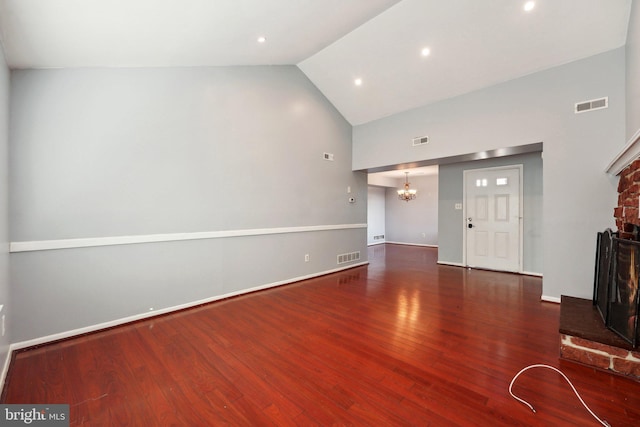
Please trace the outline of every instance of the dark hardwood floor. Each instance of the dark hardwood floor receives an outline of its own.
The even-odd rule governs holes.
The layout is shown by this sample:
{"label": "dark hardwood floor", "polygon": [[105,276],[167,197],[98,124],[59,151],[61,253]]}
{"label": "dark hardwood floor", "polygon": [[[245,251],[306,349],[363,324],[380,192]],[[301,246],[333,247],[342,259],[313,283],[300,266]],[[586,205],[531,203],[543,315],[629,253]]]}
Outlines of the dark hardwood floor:
{"label": "dark hardwood floor", "polygon": [[527,365],[542,363],[559,368],[569,377],[593,411],[614,426],[640,425],[640,382],[559,360],[559,305],[540,301],[542,280],[538,278],[436,265],[436,249],[383,244],[369,249],[370,265],[226,300],[17,353],[11,365],[1,400],[5,403],[70,403],[71,425],[113,426],[312,425],[526,426],[599,426],[582,406],[559,374],[543,369],[529,370],[518,379],[513,392],[536,406],[537,414],[510,397],[507,389],[513,376]]}

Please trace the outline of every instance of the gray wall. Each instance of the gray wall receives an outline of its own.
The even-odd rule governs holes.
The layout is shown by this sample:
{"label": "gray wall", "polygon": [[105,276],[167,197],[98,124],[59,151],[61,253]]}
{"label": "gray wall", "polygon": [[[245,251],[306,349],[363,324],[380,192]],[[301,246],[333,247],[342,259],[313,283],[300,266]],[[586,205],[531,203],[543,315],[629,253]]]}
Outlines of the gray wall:
{"label": "gray wall", "polygon": [[631,11],[626,44],[626,101],[626,139],[629,140],[636,132],[640,130],[640,5],[638,1],[633,1],[631,7]]}
{"label": "gray wall", "polygon": [[[8,320],[8,314],[14,310],[12,306],[10,290],[9,235],[9,210],[8,206],[9,194],[9,165],[8,161],[9,137],[9,71],[4,58],[4,53],[0,45],[0,302],[4,307],[0,315],[5,315]],[[7,332],[4,337],[0,336],[0,372],[6,359],[11,336],[12,324],[9,320],[6,324]]]}
{"label": "gray wall", "polygon": [[523,271],[530,273],[543,274],[543,241],[542,237],[543,227],[543,170],[541,154],[537,153],[445,165],[440,166],[439,196],[439,220],[438,234],[444,236],[440,242],[438,256],[440,262],[459,264],[463,263],[463,243],[464,233],[463,228],[466,224],[463,215],[463,210],[455,210],[455,203],[464,203],[463,192],[464,170],[523,164],[523,170]]}
{"label": "gray wall", "polygon": [[418,191],[416,199],[408,202],[398,200],[397,190],[403,187],[404,179],[398,181],[396,188],[386,188],[386,241],[390,242],[434,246],[438,246],[438,175],[429,175],[427,176],[409,176],[410,186]]}
{"label": "gray wall", "polygon": [[[540,142],[544,143],[543,210],[543,248],[544,268],[543,297],[559,298],[562,294],[588,298],[592,297],[594,248],[594,240],[597,231],[614,226],[612,210],[615,205],[617,178],[605,174],[604,169],[625,144],[625,48],[621,48],[520,78],[482,90],[355,127],[353,131],[354,170],[458,155]],[[610,105],[608,109],[577,115],[573,112],[575,102],[608,96]],[[411,138],[416,135],[430,135],[430,144],[419,147],[411,147]],[[442,247],[444,236],[440,233],[438,246]]]}
{"label": "gray wall", "polygon": [[[351,127],[295,66],[209,68],[24,70],[12,72],[10,175],[11,241],[16,242],[82,238],[353,224],[366,223],[367,175],[351,171]],[[14,305],[15,342],[36,339],[136,315],[339,268],[335,255],[359,250],[366,261],[366,230],[362,228],[201,240],[13,253],[10,258]],[[323,160],[323,152],[334,153],[334,162]],[[348,196],[356,197],[356,204],[348,204]],[[310,254],[310,262],[304,262],[304,254]]]}
{"label": "gray wall", "polygon": [[367,211],[367,242],[369,245],[374,244],[384,243],[385,239],[374,240],[374,236],[383,235],[386,233],[385,226],[386,207],[385,198],[385,187],[370,186],[368,188]]}

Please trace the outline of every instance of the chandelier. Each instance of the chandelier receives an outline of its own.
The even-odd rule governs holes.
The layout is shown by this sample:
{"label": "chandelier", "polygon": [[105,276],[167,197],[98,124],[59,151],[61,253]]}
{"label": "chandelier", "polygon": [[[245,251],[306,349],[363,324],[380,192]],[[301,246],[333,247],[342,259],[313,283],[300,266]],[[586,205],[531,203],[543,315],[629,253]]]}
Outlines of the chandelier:
{"label": "chandelier", "polygon": [[408,181],[408,172],[405,172],[406,177],[404,187],[404,189],[398,190],[398,197],[399,199],[407,202],[416,198],[417,190],[413,189],[410,189],[410,184]]}

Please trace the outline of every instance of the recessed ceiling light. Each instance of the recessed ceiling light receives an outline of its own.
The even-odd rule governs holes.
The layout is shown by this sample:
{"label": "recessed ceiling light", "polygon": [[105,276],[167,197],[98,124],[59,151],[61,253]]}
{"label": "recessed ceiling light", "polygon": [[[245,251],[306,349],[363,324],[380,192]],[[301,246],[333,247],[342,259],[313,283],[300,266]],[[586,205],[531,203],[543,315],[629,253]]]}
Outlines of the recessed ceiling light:
{"label": "recessed ceiling light", "polygon": [[361,86],[363,82],[361,78],[357,78],[354,80],[354,84],[357,86]]}
{"label": "recessed ceiling light", "polygon": [[534,9],[535,5],[535,2],[533,1],[529,1],[524,4],[524,9],[527,13],[528,12]]}
{"label": "recessed ceiling light", "polygon": [[257,38],[257,42],[260,43],[265,43],[266,41],[266,37],[262,36],[261,36]]}
{"label": "recessed ceiling light", "polygon": [[421,55],[427,57],[425,56],[429,56],[430,52],[430,48],[426,47],[424,47],[421,51]]}

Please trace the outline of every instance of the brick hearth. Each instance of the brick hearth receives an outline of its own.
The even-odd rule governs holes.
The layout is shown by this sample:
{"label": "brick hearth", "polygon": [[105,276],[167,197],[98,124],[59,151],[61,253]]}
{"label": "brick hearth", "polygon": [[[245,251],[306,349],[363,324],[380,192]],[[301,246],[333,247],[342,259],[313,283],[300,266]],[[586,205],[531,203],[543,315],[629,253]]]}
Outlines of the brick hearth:
{"label": "brick hearth", "polygon": [[635,349],[618,335],[606,328],[598,311],[593,305],[592,300],[562,296],[561,301],[560,330],[560,355],[562,359],[573,361],[599,369],[609,371],[635,379],[640,381],[640,351]]}

